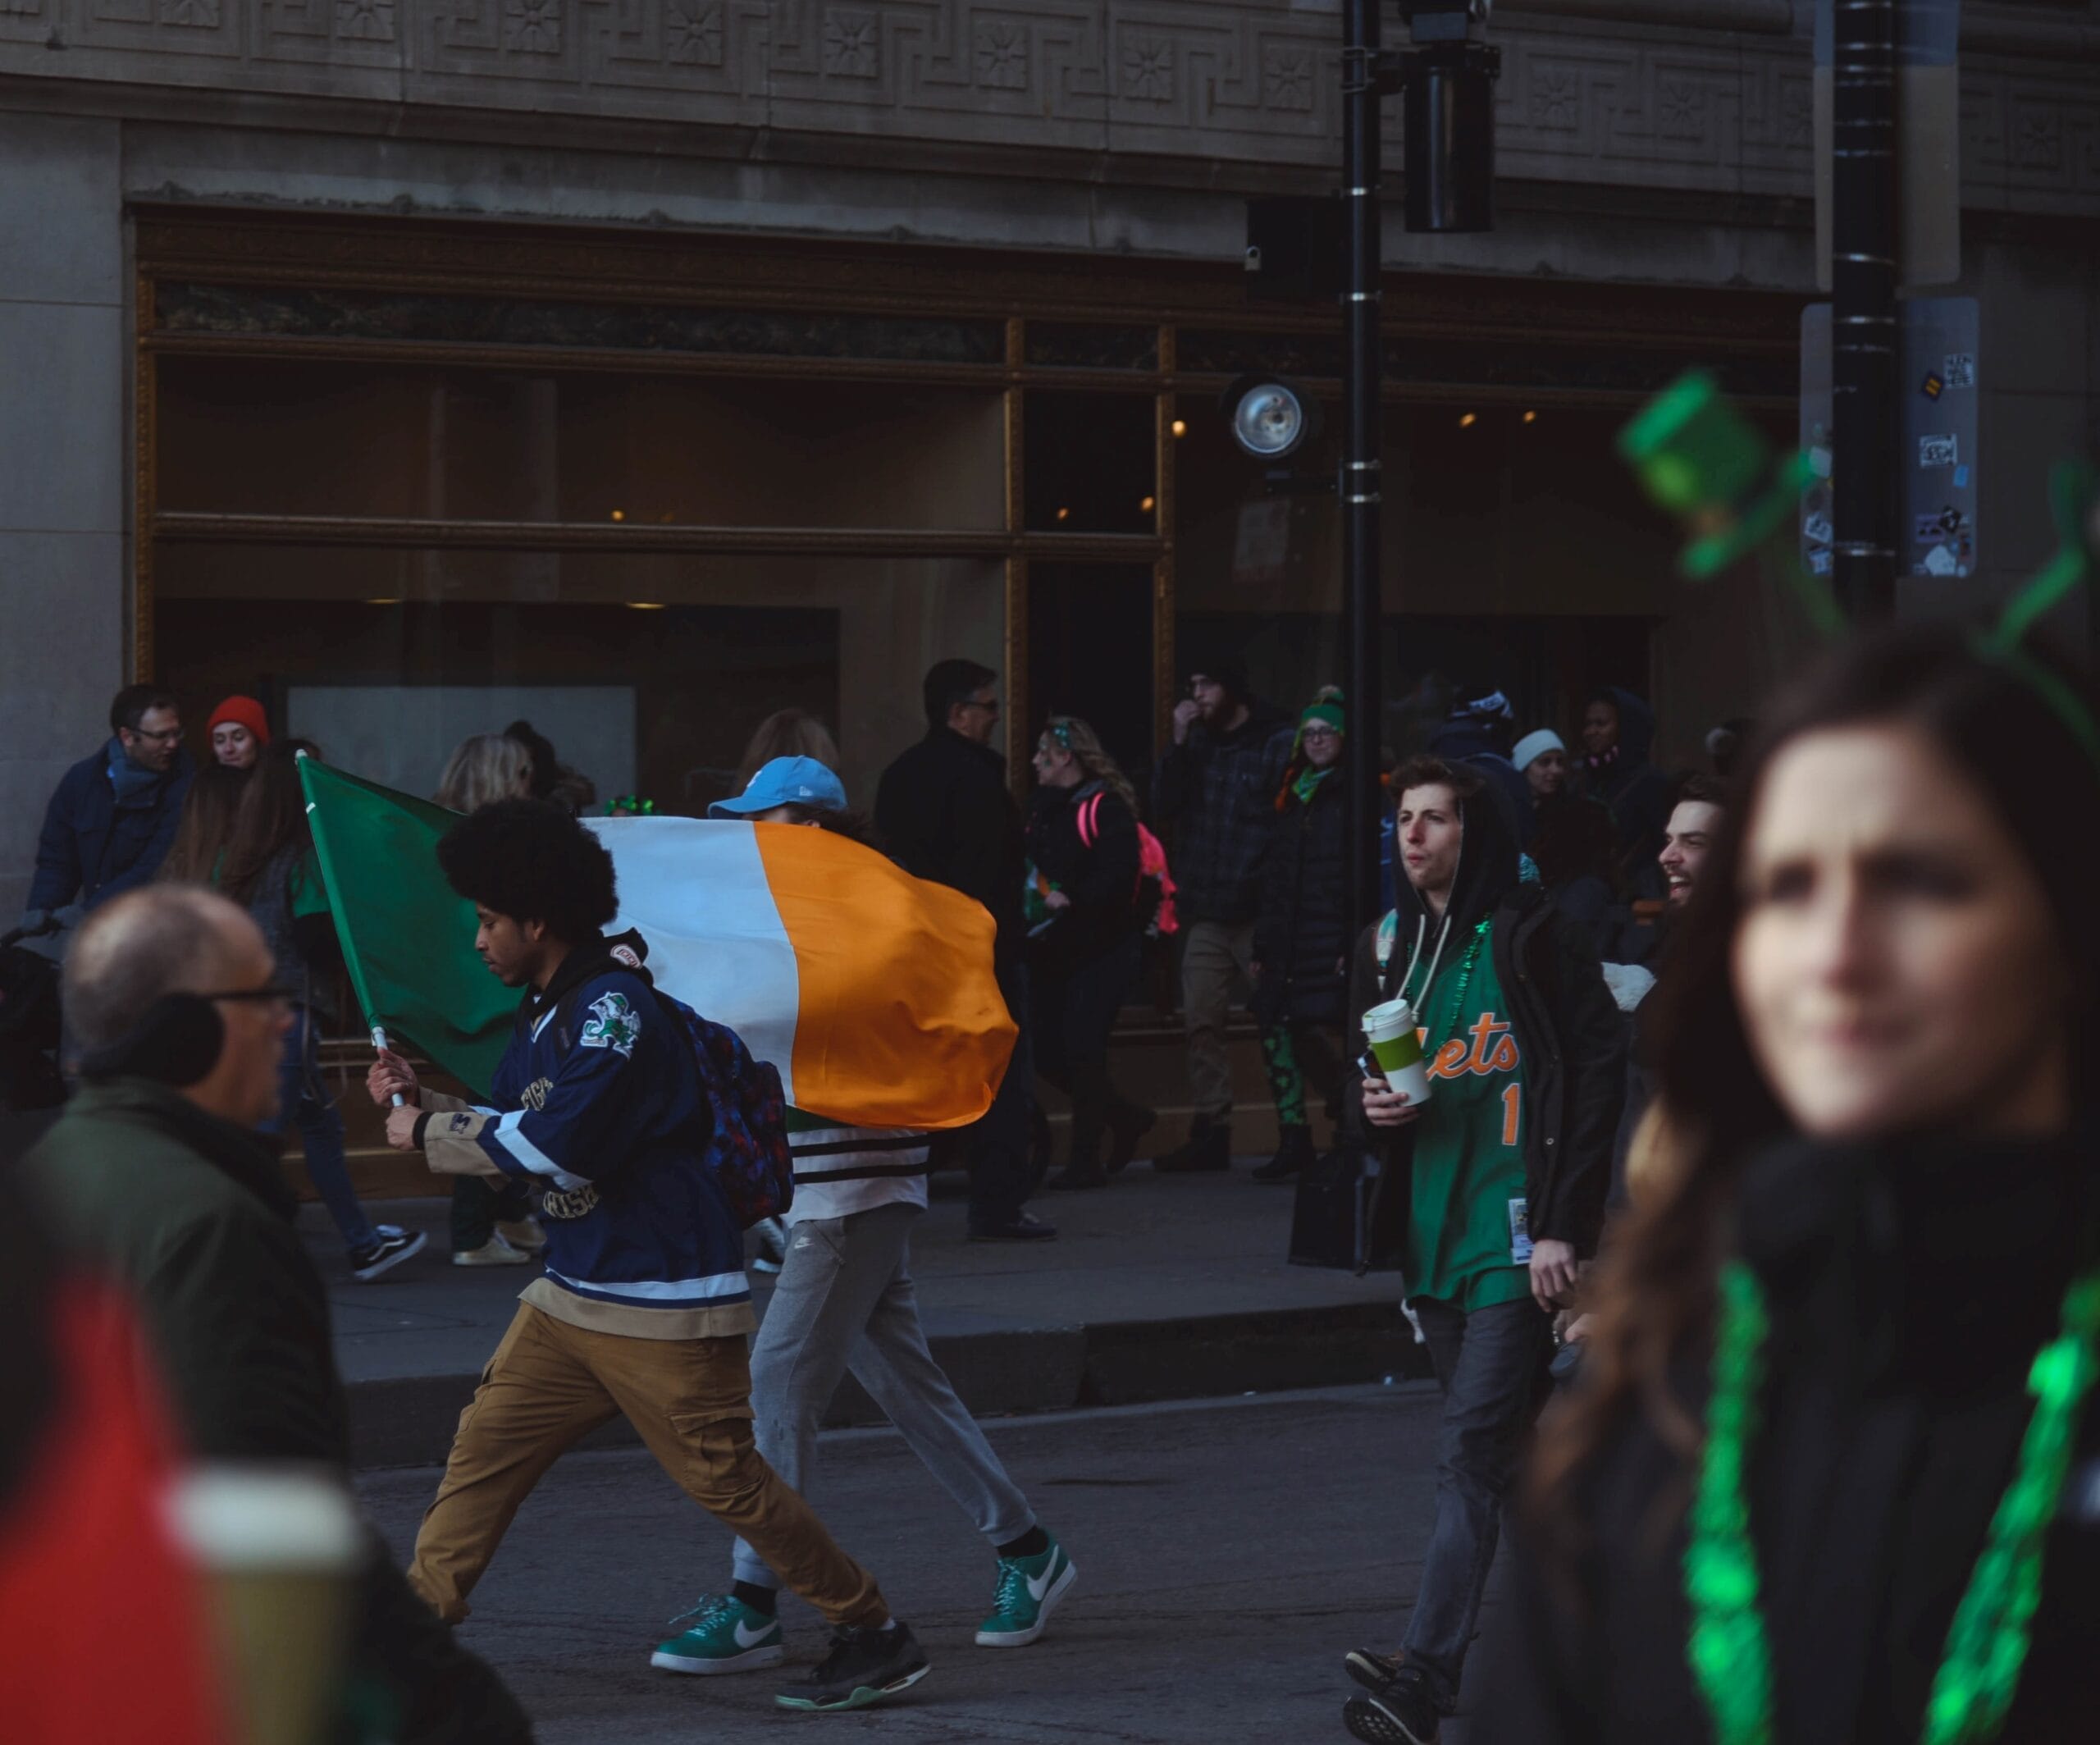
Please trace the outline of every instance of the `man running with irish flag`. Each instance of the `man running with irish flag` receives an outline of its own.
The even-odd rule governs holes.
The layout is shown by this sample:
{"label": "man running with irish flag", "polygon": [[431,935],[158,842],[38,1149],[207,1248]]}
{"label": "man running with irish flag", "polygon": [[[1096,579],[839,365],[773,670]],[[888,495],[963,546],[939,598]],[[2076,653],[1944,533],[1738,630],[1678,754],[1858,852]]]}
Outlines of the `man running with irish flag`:
{"label": "man running with irish flag", "polygon": [[[797,1465],[801,1391],[763,1400],[756,1454],[742,1334],[751,1324],[738,1217],[705,1191],[705,1126],[680,1127],[682,1089],[663,1068],[680,1025],[709,1030],[765,1087],[806,1111],[793,1143],[797,1179],[838,1171],[811,1148],[838,1134],[920,1130],[963,1126],[981,1117],[998,1089],[1016,1035],[992,969],[993,920],[977,902],[909,875],[870,848],[828,831],[678,819],[573,820],[507,802],[468,820],[310,761],[302,765],[311,822],[352,982],[382,1052],[368,1081],[376,1100],[404,1099],[389,1118],[393,1143],[423,1148],[434,1169],[498,1172],[541,1187],[550,1226],[546,1277],[535,1281],[463,1424],[445,1482],[419,1536],[413,1580],[443,1615],[456,1619],[520,1500],[564,1449],[595,1425],[624,1412],[673,1474],[708,1506],[721,1475],[699,1467],[674,1427],[716,1419],[753,1494],[716,1511],[742,1534],[737,1573],[810,1597],[838,1629],[831,1652],[810,1680],[780,1695],[789,1707],[852,1707],[881,1699],[923,1677],[926,1660],[902,1625],[887,1630],[880,1597],[806,1513],[753,1500],[778,1483],[765,1452]],[[981,1491],[980,1523],[1001,1556],[999,1601],[977,1638],[988,1647],[1033,1641],[1071,1579],[1071,1561],[1040,1528],[927,1355],[903,1418],[943,1417],[934,1441],[982,1456],[958,1466],[923,1449],[952,1491]],[[863,1284],[888,1281],[866,1313],[923,1355],[902,1237],[916,1206],[866,1204],[870,1187],[834,1182],[829,1214],[861,1226],[852,1268],[802,1280],[827,1365],[855,1342],[842,1321]],[[681,1345],[705,1349],[715,1372],[703,1407],[664,1406]],[[377,1026],[384,1026],[469,1087],[472,1103],[422,1086]],[[780,1657],[755,1615],[736,1634],[756,1666]],[[713,1123],[778,1128],[777,1112],[712,1108]],[[893,1175],[894,1151],[880,1160],[889,1187],[923,1204],[923,1176]],[[815,1184],[803,1213],[828,1211]]]}
{"label": "man running with irish flag", "polygon": [[440,1488],[419,1528],[409,1581],[448,1622],[457,1622],[517,1509],[557,1457],[595,1428],[623,1414],[664,1469],[695,1500],[753,1545],[833,1628],[830,1655],[778,1702],[805,1710],[861,1707],[915,1684],[929,1668],[907,1625],[893,1619],[873,1578],[838,1547],[808,1505],[758,1454],[753,1438],[746,1336],[756,1325],[742,1264],[742,1227],[724,1187],[724,1163],[783,1144],[778,1081],[725,1031],[700,1039],[729,1053],[729,1071],[710,1073],[687,1020],[657,994],[635,943],[603,937],[617,911],[613,859],[601,843],[558,805],[521,798],[486,806],[457,823],[437,847],[446,879],[477,915],[476,951],[504,986],[526,990],[486,1108],[425,1090],[400,1056],[382,1050],[368,1079],[375,1102],[397,1101],[386,1121],[390,1144],[423,1150],[434,1171],[528,1180],[541,1188],[548,1236],[546,1275],[531,1283],[460,1423]]}

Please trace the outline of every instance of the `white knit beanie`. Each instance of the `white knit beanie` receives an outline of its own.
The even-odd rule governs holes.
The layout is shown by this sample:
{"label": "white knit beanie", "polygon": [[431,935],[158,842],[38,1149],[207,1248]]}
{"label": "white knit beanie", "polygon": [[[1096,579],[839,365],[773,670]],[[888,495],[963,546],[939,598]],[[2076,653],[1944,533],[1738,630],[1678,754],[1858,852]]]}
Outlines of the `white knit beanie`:
{"label": "white knit beanie", "polygon": [[1512,754],[1512,762],[1519,771],[1524,770],[1541,755],[1554,751],[1565,752],[1566,747],[1559,735],[1551,730],[1541,729],[1527,734],[1517,742]]}

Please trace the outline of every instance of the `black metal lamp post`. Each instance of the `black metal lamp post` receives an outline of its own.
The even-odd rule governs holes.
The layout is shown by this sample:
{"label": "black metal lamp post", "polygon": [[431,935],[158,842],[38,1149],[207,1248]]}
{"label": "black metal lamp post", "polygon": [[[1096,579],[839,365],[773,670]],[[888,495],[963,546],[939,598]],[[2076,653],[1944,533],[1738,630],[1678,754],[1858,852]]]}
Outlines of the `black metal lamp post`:
{"label": "black metal lamp post", "polygon": [[1407,228],[1411,231],[1480,231],[1492,228],[1492,85],[1500,71],[1500,50],[1478,40],[1491,0],[1399,0],[1415,47],[1399,54],[1382,49],[1376,0],[1343,0],[1343,200],[1345,263],[1343,289],[1344,442],[1338,489],[1342,513],[1347,697],[1352,747],[1347,818],[1350,875],[1347,891],[1351,938],[1379,913],[1378,840],[1382,808],[1379,765],[1382,724],[1381,640],[1382,620],[1380,121],[1383,96],[1404,92]]}

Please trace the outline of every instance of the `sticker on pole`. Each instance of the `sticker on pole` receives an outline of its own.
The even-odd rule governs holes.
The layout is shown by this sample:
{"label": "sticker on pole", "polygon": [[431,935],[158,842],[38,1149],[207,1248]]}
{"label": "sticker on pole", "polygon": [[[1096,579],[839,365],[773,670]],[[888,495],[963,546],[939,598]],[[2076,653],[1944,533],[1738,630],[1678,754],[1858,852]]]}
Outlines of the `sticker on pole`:
{"label": "sticker on pole", "polygon": [[1957,463],[1956,437],[1952,434],[1920,436],[1918,465],[1922,470],[1954,467]]}
{"label": "sticker on pole", "polygon": [[1947,390],[1973,389],[1975,386],[1975,360],[1973,352],[1949,353],[1945,356],[1940,373]]}

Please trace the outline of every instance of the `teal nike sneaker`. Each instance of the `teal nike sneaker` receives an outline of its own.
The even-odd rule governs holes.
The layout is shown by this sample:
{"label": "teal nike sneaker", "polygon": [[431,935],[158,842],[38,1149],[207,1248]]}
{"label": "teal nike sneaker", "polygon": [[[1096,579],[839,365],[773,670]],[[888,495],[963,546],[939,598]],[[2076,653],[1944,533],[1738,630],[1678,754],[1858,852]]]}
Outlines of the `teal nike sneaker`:
{"label": "teal nike sneaker", "polygon": [[671,1620],[673,1624],[690,1623],[683,1633],[660,1643],[650,1659],[653,1667],[689,1674],[718,1675],[752,1670],[780,1662],[784,1652],[783,1632],[777,1619],[760,1613],[731,1596],[704,1595],[691,1611]]}
{"label": "teal nike sneaker", "polygon": [[1054,1538],[1047,1551],[1034,1556],[1001,1558],[993,1614],[984,1621],[974,1638],[979,1647],[1016,1647],[1032,1643],[1042,1635],[1053,1609],[1076,1579],[1076,1567]]}

